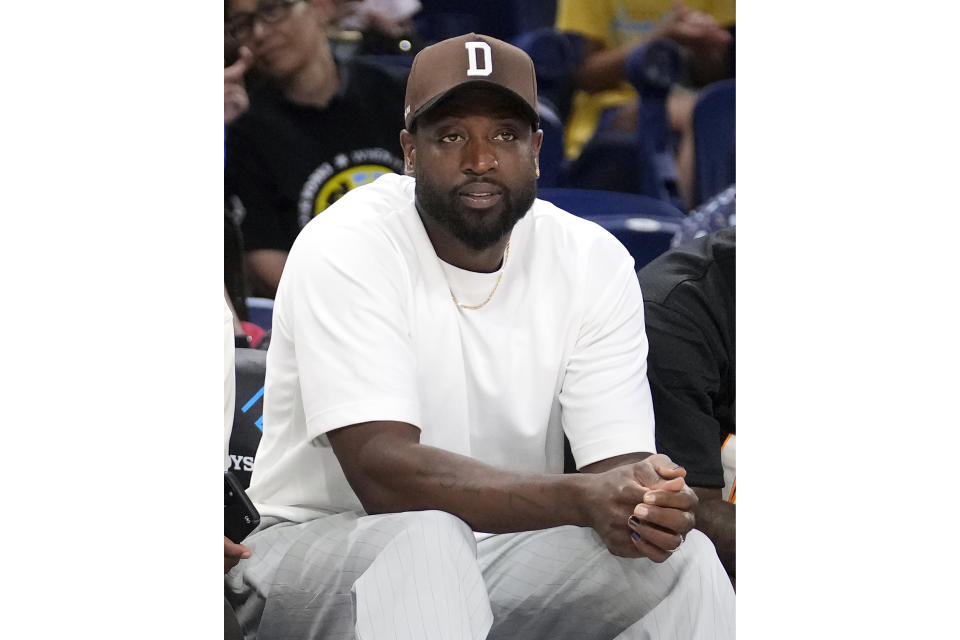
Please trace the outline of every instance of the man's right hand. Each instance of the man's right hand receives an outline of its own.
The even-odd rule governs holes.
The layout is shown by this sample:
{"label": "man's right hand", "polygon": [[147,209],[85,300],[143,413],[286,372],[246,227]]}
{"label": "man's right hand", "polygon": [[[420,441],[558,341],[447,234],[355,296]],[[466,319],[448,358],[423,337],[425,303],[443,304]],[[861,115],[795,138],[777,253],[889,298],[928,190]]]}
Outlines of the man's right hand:
{"label": "man's right hand", "polygon": [[253,55],[248,47],[240,47],[238,60],[224,70],[224,123],[229,124],[245,111],[249,105],[249,98],[244,86],[243,76],[253,63]]}
{"label": "man's right hand", "polygon": [[645,557],[655,562],[663,562],[682,543],[682,538],[694,527],[695,519],[693,513],[698,503],[697,495],[684,483],[685,470],[672,463],[666,455],[657,454],[640,461],[622,465],[601,473],[590,474],[591,482],[584,499],[589,524],[601,537],[612,554],[624,557]]}
{"label": "man's right hand", "polygon": [[689,48],[700,54],[724,48],[728,45],[731,39],[730,33],[716,22],[710,15],[703,12],[694,10],[686,6],[682,2],[676,1],[668,15],[653,33],[653,37],[669,38],[681,45]]}

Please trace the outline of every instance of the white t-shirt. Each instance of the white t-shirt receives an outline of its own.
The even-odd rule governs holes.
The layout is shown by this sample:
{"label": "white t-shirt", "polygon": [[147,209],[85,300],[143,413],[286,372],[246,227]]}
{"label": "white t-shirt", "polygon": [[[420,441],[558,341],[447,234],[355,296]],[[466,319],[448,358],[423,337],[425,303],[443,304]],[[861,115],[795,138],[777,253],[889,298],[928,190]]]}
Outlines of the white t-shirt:
{"label": "white t-shirt", "polygon": [[458,308],[451,299],[451,286],[463,304],[480,304],[501,274],[475,274],[440,263],[414,206],[414,179],[391,174],[350,192],[304,227],[290,251],[275,301],[272,339],[268,350],[262,438],[248,493],[262,514],[303,521],[330,511],[363,510],[325,436],[329,430],[378,419],[407,422],[421,429],[420,442],[472,457],[503,469],[528,473],[563,473],[563,433],[569,438],[578,467],[635,450],[655,452],[653,409],[646,374],[647,343],[643,321],[643,303],[632,259],[624,247],[604,229],[539,199],[513,230],[500,284],[490,302],[477,311]]}

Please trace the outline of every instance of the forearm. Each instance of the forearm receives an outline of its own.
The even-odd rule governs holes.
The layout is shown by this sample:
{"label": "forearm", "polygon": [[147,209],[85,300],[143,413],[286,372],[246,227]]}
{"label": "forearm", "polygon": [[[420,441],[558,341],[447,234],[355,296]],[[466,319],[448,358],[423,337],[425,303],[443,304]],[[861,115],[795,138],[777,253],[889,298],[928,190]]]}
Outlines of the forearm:
{"label": "forearm", "polygon": [[246,264],[249,281],[252,291],[256,295],[271,298],[275,297],[280,278],[286,262],[287,252],[273,249],[259,249],[250,251],[246,255]]}
{"label": "forearm", "polygon": [[533,530],[569,524],[581,526],[588,525],[583,503],[584,485],[592,480],[576,474],[535,475],[519,474],[501,470],[468,457],[417,443],[408,443],[398,447],[369,447],[369,452],[358,457],[359,469],[346,475],[368,513],[378,513],[435,509],[446,511],[463,519],[476,531],[499,533]]}
{"label": "forearm", "polygon": [[736,511],[735,504],[729,503],[712,494],[719,491],[709,491],[707,496],[705,490],[695,487],[694,490],[700,498],[700,502],[695,512],[696,522],[695,527],[700,530],[710,538],[716,548],[718,556],[726,571],[731,577],[735,577],[736,559]]}
{"label": "forearm", "polygon": [[625,64],[630,48],[616,48],[618,49],[599,50],[589,54],[575,72],[574,79],[577,88],[590,93],[617,88],[625,81]]}

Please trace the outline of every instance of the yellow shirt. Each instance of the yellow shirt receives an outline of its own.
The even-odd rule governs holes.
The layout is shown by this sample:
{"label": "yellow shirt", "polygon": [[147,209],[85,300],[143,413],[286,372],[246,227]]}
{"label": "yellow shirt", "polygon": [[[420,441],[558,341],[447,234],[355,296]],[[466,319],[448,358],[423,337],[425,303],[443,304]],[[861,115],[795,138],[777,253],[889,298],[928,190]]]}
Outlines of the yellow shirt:
{"label": "yellow shirt", "polygon": [[[664,19],[671,9],[673,0],[558,0],[556,28],[562,31],[572,31],[603,42],[607,48],[616,48],[632,43],[639,43],[648,38],[659,22]],[[585,143],[592,135],[601,114],[605,109],[623,104],[636,97],[635,90],[625,82],[620,88],[591,94],[584,92],[576,92],[566,132],[566,152],[568,157],[576,157]],[[722,26],[735,24],[735,0],[685,0],[684,4],[690,8],[709,14]]]}

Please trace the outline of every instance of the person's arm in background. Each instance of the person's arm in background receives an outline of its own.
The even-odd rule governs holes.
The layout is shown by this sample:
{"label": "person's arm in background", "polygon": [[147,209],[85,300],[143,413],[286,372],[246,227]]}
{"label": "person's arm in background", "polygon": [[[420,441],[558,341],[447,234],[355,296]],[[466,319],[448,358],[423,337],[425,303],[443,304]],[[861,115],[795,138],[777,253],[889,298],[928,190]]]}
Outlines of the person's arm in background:
{"label": "person's arm in background", "polygon": [[265,249],[247,250],[245,257],[245,263],[252,294],[256,296],[268,298],[275,298],[280,279],[286,262],[288,252],[280,249]]}
{"label": "person's arm in background", "polygon": [[[628,43],[618,47],[609,47],[601,36],[609,26],[610,17],[606,18],[607,23],[599,25],[593,23],[604,18],[602,14],[591,10],[589,23],[564,13],[572,10],[577,0],[562,0],[558,9],[558,29],[578,32],[586,38],[585,59],[575,72],[575,83],[579,89],[592,93],[619,87],[626,80],[625,63],[629,54],[638,44],[657,38],[667,38],[690,50],[693,75],[702,84],[723,77],[727,69],[727,56],[731,35],[710,16],[702,12],[691,9],[677,1],[654,30],[640,40]],[[563,5],[571,5],[569,10]]]}
{"label": "person's arm in background", "polygon": [[231,314],[234,338],[236,347],[236,340],[241,338],[249,344],[250,339],[242,325],[231,301],[225,285],[224,288],[224,296],[228,309]]}
{"label": "person's arm in background", "polygon": [[714,402],[723,384],[724,368],[721,357],[714,353],[703,336],[703,329],[684,315],[648,300],[645,305],[647,334],[649,342],[648,373],[656,418],[657,448],[687,469],[687,481],[700,498],[696,513],[696,526],[712,540],[723,565],[732,578],[736,575],[736,506],[722,500],[723,470],[721,459],[722,432],[732,426],[721,423]]}
{"label": "person's arm in background", "polygon": [[700,501],[696,511],[696,527],[709,537],[713,541],[722,564],[729,575],[734,579],[736,575],[736,504],[725,501],[721,496],[722,490],[718,488],[692,487]]}

